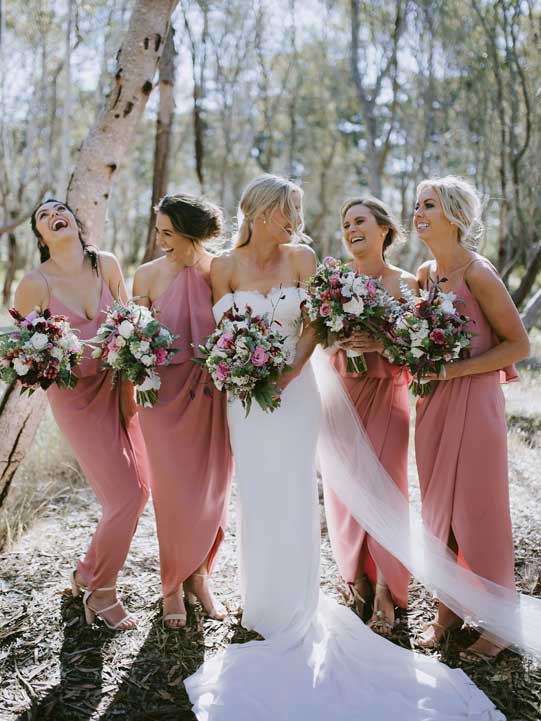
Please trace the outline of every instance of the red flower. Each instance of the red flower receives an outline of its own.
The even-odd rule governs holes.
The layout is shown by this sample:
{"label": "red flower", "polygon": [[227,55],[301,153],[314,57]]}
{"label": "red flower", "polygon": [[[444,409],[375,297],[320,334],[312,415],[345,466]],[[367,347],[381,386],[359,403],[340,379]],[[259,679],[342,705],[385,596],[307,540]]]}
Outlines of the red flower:
{"label": "red flower", "polygon": [[443,345],[445,342],[445,334],[443,330],[439,328],[435,328],[430,334],[430,339],[435,343],[439,345]]}

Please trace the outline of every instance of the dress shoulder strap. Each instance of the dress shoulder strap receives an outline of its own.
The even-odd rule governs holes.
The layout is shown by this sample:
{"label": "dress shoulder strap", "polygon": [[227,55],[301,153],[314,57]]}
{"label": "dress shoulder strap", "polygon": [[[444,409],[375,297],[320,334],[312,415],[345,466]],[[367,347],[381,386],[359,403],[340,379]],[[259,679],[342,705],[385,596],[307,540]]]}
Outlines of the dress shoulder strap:
{"label": "dress shoulder strap", "polygon": [[45,283],[47,288],[47,301],[45,307],[46,308],[48,308],[50,304],[51,298],[51,289],[48,281],[46,276],[38,269],[37,268],[37,273],[41,276]]}

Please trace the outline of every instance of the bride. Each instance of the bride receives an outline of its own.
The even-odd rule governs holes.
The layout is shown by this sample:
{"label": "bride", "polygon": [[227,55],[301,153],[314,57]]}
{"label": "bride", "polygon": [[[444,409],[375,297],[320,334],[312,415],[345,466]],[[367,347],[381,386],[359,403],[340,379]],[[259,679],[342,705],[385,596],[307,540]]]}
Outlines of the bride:
{"label": "bride", "polygon": [[282,378],[282,405],[273,413],[263,413],[255,403],[247,418],[239,401],[228,403],[228,419],[236,469],[239,503],[241,587],[243,603],[243,625],[260,633],[265,640],[233,645],[205,662],[185,683],[196,717],[201,721],[384,721],[423,721],[428,719],[502,721],[504,717],[460,669],[452,669],[430,658],[410,652],[371,632],[356,615],[319,592],[320,523],[316,479],[316,446],[323,419],[319,393],[310,358],[315,345],[314,334],[302,318],[303,283],[315,270],[316,260],[311,248],[294,242],[303,230],[302,190],[290,181],[268,174],[257,178],[247,187],[240,202],[241,222],[234,250],[213,261],[211,276],[217,322],[234,303],[241,311],[249,306],[255,314],[272,314],[287,343],[293,369]]}

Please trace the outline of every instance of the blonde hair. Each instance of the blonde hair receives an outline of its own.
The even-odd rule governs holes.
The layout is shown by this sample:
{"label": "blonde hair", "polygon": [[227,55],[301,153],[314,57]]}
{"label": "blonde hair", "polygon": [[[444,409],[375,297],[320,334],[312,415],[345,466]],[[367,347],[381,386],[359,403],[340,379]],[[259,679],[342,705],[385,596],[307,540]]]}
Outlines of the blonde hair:
{"label": "blonde hair", "polygon": [[289,217],[293,226],[294,232],[297,238],[310,243],[308,236],[304,234],[304,219],[302,209],[297,210],[293,201],[293,193],[299,193],[302,204],[303,192],[298,185],[283,177],[269,174],[264,174],[251,181],[245,189],[240,200],[237,216],[238,228],[233,245],[237,248],[247,245],[250,241],[252,233],[252,223],[263,213],[269,210],[273,211],[277,207]]}
{"label": "blonde hair", "polygon": [[482,204],[480,195],[473,185],[461,177],[450,175],[444,177],[424,180],[417,187],[417,197],[424,189],[433,188],[440,200],[445,217],[457,227],[459,243],[475,251],[483,234],[484,228],[482,221]]}
{"label": "blonde hair", "polygon": [[377,223],[381,227],[387,227],[388,229],[383,242],[382,255],[384,259],[385,252],[395,241],[402,242],[406,239],[400,225],[390,209],[384,202],[374,197],[367,196],[365,197],[355,197],[347,199],[342,205],[340,211],[341,222],[343,223],[345,216],[349,209],[357,205],[362,205],[368,208],[374,217]]}

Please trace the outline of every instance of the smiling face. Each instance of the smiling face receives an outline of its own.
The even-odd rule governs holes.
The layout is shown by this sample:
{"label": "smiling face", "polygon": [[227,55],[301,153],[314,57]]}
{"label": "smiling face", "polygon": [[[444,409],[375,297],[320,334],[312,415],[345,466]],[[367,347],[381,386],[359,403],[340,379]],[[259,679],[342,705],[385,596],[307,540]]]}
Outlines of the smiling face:
{"label": "smiling face", "polygon": [[292,191],[289,199],[291,208],[289,208],[287,203],[283,211],[279,204],[269,211],[262,213],[259,219],[271,240],[278,244],[285,244],[293,241],[298,228],[299,228],[302,216],[302,199],[300,194],[296,191]]}
{"label": "smiling face", "polygon": [[48,246],[58,243],[60,241],[79,237],[79,229],[75,218],[72,212],[63,204],[57,201],[49,201],[39,206],[34,215],[36,232],[41,236],[41,242]]}
{"label": "smiling face", "polygon": [[181,262],[185,259],[187,251],[191,251],[193,245],[190,239],[176,231],[169,216],[162,212],[157,212],[155,228],[157,244],[164,253],[167,260],[171,262]]}
{"label": "smiling face", "polygon": [[357,204],[350,207],[343,216],[342,223],[343,240],[347,250],[356,257],[368,254],[372,252],[382,255],[383,243],[389,227],[379,225],[372,211],[366,206],[362,204]]}
{"label": "smiling face", "polygon": [[446,237],[451,233],[456,234],[456,228],[446,216],[445,214],[438,194],[433,187],[429,186],[422,189],[417,198],[414,215],[414,223],[416,231],[420,239],[424,242],[428,242],[432,239]]}

